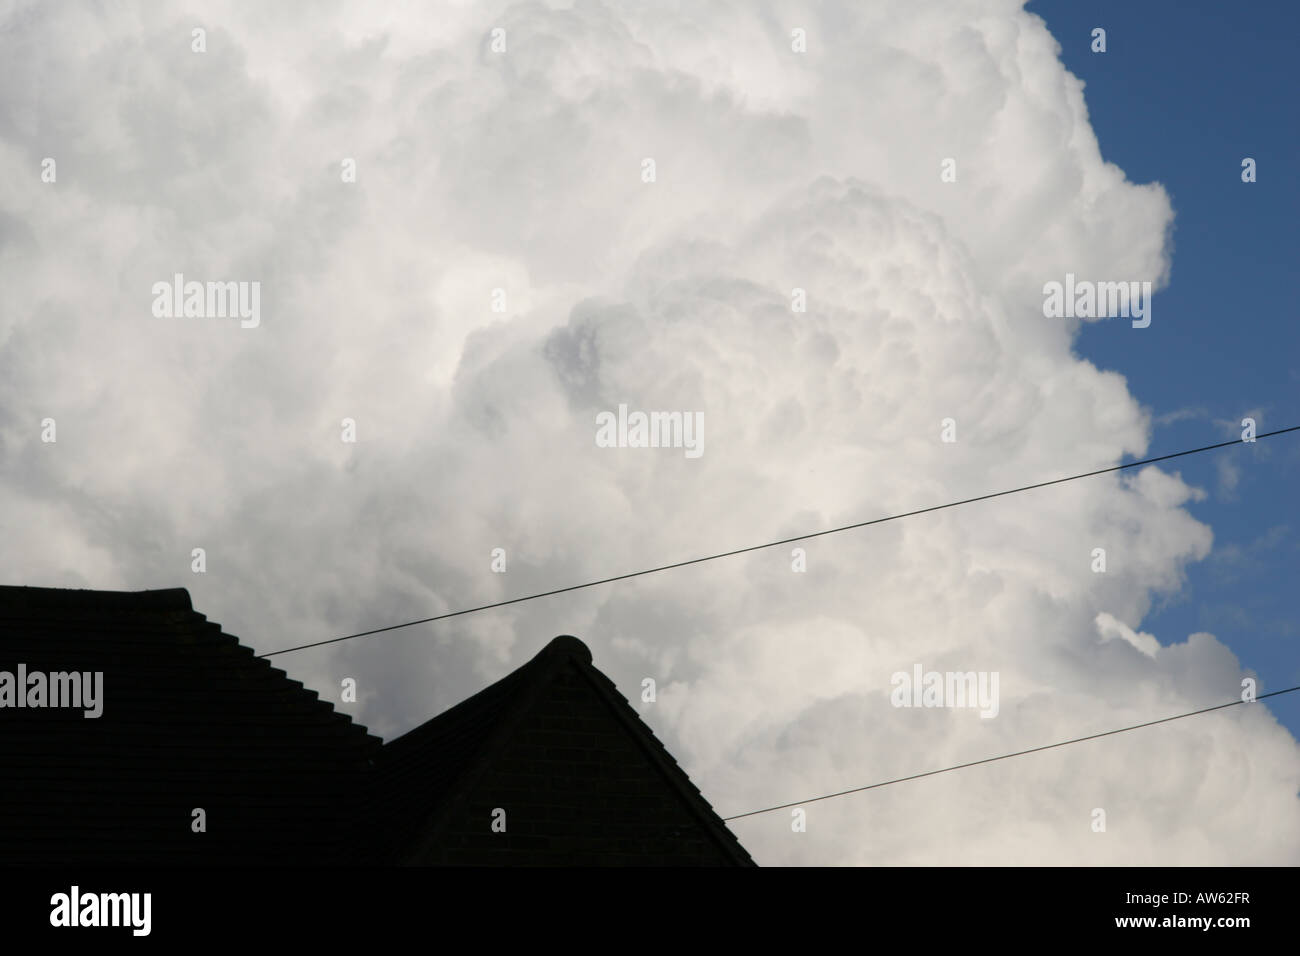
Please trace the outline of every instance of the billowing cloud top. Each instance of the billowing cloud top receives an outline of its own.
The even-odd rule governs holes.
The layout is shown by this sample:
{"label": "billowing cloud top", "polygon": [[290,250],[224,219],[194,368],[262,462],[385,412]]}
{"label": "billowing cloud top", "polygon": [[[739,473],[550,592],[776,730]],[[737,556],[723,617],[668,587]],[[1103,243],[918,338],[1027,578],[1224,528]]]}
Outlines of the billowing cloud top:
{"label": "billowing cloud top", "polygon": [[[105,588],[189,587],[198,608],[265,651],[1103,467],[1146,449],[1151,424],[1123,381],[1071,353],[1079,319],[1044,317],[1043,284],[1073,275],[1099,281],[1167,281],[1172,206],[1160,185],[1136,185],[1100,156],[1081,93],[1042,22],[1013,0],[927,3],[625,3],[312,6],[233,4],[166,12],[150,4],[20,4],[0,29],[0,271],[0,488],[5,582]],[[1245,672],[1215,637],[1139,633],[1153,595],[1180,587],[1183,566],[1208,554],[1212,533],[1182,508],[1199,491],[1154,467],[1032,492],[700,565],[276,659],[325,694],[355,676],[358,718],[390,736],[434,715],[524,660],[555,633],[578,634],[724,816],[1140,722],[1235,698]],[[803,833],[786,810],[734,823],[760,863],[1295,863],[1300,857],[1297,744],[1261,704],[808,806]],[[599,446],[596,416],[620,409],[699,417],[701,450]],[[258,282],[257,323],[157,307],[155,284]],[[997,708],[930,706],[898,684],[919,673],[996,675]]]}

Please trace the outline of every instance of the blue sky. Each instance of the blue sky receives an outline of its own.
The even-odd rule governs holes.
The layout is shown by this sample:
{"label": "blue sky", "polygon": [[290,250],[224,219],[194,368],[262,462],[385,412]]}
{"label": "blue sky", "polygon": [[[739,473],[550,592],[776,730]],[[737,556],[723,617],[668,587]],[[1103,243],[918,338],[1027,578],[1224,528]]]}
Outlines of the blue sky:
{"label": "blue sky", "polygon": [[[1066,0],[1033,0],[1027,9],[1042,17],[1061,45],[1064,66],[1085,82],[1085,98],[1103,155],[1136,183],[1162,182],[1175,208],[1171,283],[1155,296],[1151,327],[1136,331],[1123,322],[1086,323],[1076,346],[1081,357],[1126,376],[1131,392],[1153,412],[1152,456],[1232,438],[1242,417],[1253,413],[1261,432],[1300,424],[1300,333],[1294,287],[1300,255],[1300,189],[1293,167],[1300,150],[1294,39],[1300,26],[1300,4],[1276,2],[1231,5],[1203,0],[1105,0],[1083,4]],[[1300,566],[1300,432],[1261,441],[1255,447],[1211,452],[1167,464],[1208,495],[1188,509],[1213,528],[1216,541],[1208,559],[1190,566],[1185,587],[1155,607],[1140,627],[1168,644],[1201,630],[1213,632],[1259,675],[1262,693],[1300,684],[1300,617],[1294,600]],[[1269,704],[1293,733],[1300,734],[1300,693],[1272,699]],[[1257,182],[1244,185],[1239,174],[1244,156],[1257,162]],[[1105,54],[1090,51],[1093,27],[1108,31]]]}

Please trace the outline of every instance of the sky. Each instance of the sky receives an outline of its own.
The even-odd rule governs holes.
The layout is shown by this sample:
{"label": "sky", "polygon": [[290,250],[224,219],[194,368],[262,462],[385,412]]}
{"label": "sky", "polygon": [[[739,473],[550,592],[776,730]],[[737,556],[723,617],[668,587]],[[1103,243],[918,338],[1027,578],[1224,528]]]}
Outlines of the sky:
{"label": "sky", "polygon": [[[0,567],[3,583],[126,590],[186,586],[197,609],[262,653],[1238,438],[1248,415],[1262,432],[1300,424],[1294,300],[1286,288],[1295,253],[1293,58],[1282,46],[1297,16],[1281,2],[1218,15],[1210,3],[1090,4],[977,0],[900,3],[614,3],[8,4],[0,14]],[[387,740],[425,721],[521,665],[558,633],[578,636],[723,817],[1184,713],[1300,682],[1294,590],[1300,432],[1164,462],[765,550],[271,658]],[[732,829],[761,865],[1294,864],[1300,861],[1298,706],[1287,696],[817,803],[734,820]],[[1151,284],[1149,319],[1046,315],[1044,286],[1067,279]],[[601,447],[599,420],[623,407],[703,422],[689,447]],[[996,706],[969,707],[900,692],[915,672],[978,675]],[[233,318],[167,301],[176,275],[184,282],[238,282],[249,311]],[[1257,182],[1241,181],[1242,158],[1256,159]]]}
{"label": "sky", "polygon": [[[1027,8],[1042,17],[1062,45],[1062,62],[1087,85],[1085,95],[1102,154],[1137,182],[1161,181],[1175,208],[1173,282],[1155,299],[1155,308],[1178,319],[1157,334],[1127,343],[1088,325],[1075,346],[1080,356],[1125,375],[1131,393],[1151,409],[1159,448],[1189,448],[1240,436],[1240,418],[1254,416],[1262,432],[1300,424],[1300,333],[1296,300],[1288,287],[1300,254],[1300,186],[1291,175],[1260,177],[1249,188],[1239,180],[1243,157],[1280,159],[1300,151],[1294,94],[1298,80],[1287,36],[1300,28],[1300,11],[1293,4],[1261,2],[1239,6],[1230,17],[1213,3],[1035,2]],[[1300,565],[1300,504],[1294,491],[1300,481],[1300,441],[1283,437],[1244,456],[1219,454],[1181,460],[1176,469],[1208,495],[1188,508],[1215,530],[1215,546],[1205,561],[1188,565],[1185,586],[1157,603],[1146,625],[1156,633],[1212,632],[1233,649],[1271,691],[1300,684],[1300,620],[1290,598]],[[1294,735],[1300,732],[1300,696],[1274,697],[1270,706]],[[1091,53],[1091,29],[1103,23],[1109,28],[1106,54]],[[1237,176],[1218,175],[1231,166]]]}

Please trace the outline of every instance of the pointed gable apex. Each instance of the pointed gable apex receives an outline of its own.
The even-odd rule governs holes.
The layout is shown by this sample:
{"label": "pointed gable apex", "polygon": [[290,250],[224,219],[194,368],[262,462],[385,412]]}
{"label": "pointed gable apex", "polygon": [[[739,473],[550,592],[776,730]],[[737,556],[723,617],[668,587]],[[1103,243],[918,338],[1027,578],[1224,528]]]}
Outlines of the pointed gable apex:
{"label": "pointed gable apex", "polygon": [[532,660],[485,690],[385,746],[381,754],[378,814],[390,821],[385,833],[389,851],[410,864],[595,865],[754,865],[751,858],[656,737],[606,676],[593,666],[590,650],[577,638],[565,635],[553,639]]}

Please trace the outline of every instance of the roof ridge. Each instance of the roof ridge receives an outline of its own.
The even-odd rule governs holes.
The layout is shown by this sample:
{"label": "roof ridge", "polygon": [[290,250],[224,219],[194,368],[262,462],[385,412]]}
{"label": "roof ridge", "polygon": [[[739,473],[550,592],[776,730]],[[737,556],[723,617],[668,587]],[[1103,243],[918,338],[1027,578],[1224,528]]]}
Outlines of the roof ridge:
{"label": "roof ridge", "polygon": [[0,585],[0,607],[16,605],[46,609],[51,608],[67,612],[117,610],[125,611],[182,612],[194,612],[191,598],[186,588],[170,588],[135,591],[104,591],[100,590],[35,587],[19,585]]}

